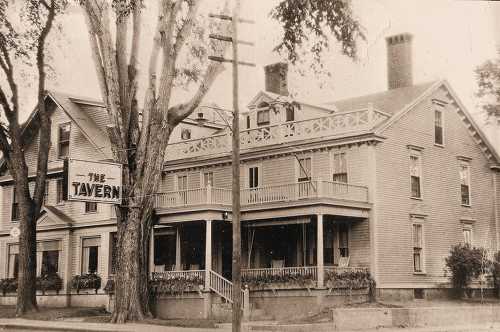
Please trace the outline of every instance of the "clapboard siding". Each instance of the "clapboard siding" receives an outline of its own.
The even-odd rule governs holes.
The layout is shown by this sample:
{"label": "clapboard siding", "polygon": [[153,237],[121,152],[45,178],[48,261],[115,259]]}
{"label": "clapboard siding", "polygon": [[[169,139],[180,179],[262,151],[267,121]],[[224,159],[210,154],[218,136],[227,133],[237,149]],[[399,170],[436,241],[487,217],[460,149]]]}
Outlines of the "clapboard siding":
{"label": "clapboard siding", "polygon": [[[398,121],[383,134],[388,138],[376,148],[377,168],[377,236],[379,285],[390,284],[412,284],[426,282],[434,283],[447,280],[443,277],[444,259],[448,254],[451,246],[462,241],[462,227],[461,220],[468,219],[473,221],[474,245],[493,248],[491,227],[493,222],[493,195],[492,176],[488,166],[488,161],[451,104],[444,106],[445,145],[441,147],[434,144],[434,105],[430,99],[448,100],[447,96],[440,90],[431,97],[423,101]],[[412,224],[410,218],[411,213],[423,215],[425,268],[426,274],[416,276],[413,272]],[[421,146],[423,193],[423,200],[410,199],[409,153],[408,145]],[[457,156],[470,157],[472,207],[462,207],[460,201],[459,162]]]}

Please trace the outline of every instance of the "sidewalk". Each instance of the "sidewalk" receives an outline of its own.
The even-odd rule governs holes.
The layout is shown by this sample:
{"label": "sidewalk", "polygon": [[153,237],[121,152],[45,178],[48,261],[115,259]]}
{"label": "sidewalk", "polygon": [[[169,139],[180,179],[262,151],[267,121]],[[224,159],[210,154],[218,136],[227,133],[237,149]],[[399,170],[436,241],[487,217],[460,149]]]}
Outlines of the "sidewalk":
{"label": "sidewalk", "polygon": [[219,331],[223,332],[230,330],[224,329],[185,328],[173,326],[166,326],[147,324],[121,324],[99,323],[78,322],[64,321],[47,321],[33,320],[16,318],[14,319],[0,319],[0,330],[4,329],[8,331],[11,330],[52,331],[99,332],[143,332],[177,332],[210,332]]}
{"label": "sidewalk", "polygon": [[[200,328],[184,328],[172,326],[165,326],[146,324],[119,324],[78,322],[58,321],[44,321],[21,319],[0,319],[0,330],[13,331],[46,331],[103,332],[177,332],[225,332],[231,331],[230,324],[224,324],[223,328],[210,329]],[[478,324],[444,327],[408,328],[382,328],[363,330],[356,330],[367,332],[470,332],[483,332],[500,331],[500,323],[486,323],[482,324]],[[331,323],[312,324],[278,325],[261,327],[258,323],[250,323],[250,325],[244,324],[242,331],[260,331],[313,332],[350,331],[348,330],[334,330]]]}

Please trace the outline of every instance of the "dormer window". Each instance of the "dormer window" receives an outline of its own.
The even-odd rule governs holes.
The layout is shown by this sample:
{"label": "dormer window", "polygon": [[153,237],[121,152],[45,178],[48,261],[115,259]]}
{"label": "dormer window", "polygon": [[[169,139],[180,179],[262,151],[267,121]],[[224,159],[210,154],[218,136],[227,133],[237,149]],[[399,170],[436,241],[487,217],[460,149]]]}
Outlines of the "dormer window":
{"label": "dormer window", "polygon": [[188,128],[183,128],[181,131],[181,139],[183,140],[187,140],[191,139],[191,130],[187,129]]}
{"label": "dormer window", "polygon": [[265,102],[263,102],[258,105],[259,110],[257,112],[257,126],[265,126],[270,124],[270,119],[269,104]]}
{"label": "dormer window", "polygon": [[64,159],[68,157],[69,155],[70,135],[71,127],[71,123],[64,123],[66,124],[62,124],[59,126],[58,135],[58,156],[60,159]]}
{"label": "dormer window", "polygon": [[435,144],[439,145],[443,145],[444,144],[443,121],[443,112],[440,110],[435,110],[434,113],[434,119],[435,117],[434,126],[434,131],[435,135],[434,136]]}
{"label": "dormer window", "polygon": [[257,112],[257,125],[260,126],[265,126],[270,124],[270,114],[268,109],[266,110],[262,110]]}

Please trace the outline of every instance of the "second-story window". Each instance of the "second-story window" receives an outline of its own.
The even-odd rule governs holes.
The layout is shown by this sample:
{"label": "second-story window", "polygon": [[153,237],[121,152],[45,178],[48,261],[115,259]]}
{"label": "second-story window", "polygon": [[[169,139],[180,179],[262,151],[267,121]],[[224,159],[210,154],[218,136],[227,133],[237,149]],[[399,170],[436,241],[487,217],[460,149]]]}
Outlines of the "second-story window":
{"label": "second-story window", "polygon": [[56,204],[60,204],[63,203],[64,196],[64,192],[63,183],[64,183],[62,178],[60,178],[56,180]]}
{"label": "second-story window", "polygon": [[12,221],[16,221],[19,220],[20,216],[20,214],[18,198],[17,192],[15,187],[16,186],[12,187],[12,198],[11,215],[11,219]]}
{"label": "second-story window", "polygon": [[461,204],[467,206],[469,206],[471,202],[470,195],[470,166],[467,162],[462,162],[459,167],[460,184]]}
{"label": "second-story window", "polygon": [[471,246],[472,244],[472,240],[473,234],[472,225],[468,224],[464,224],[463,227],[462,232],[463,234],[464,244],[467,245]]}
{"label": "second-story window", "polygon": [[312,180],[311,179],[311,174],[312,164],[310,156],[305,158],[299,158],[298,160],[299,166],[298,164],[299,169],[299,173],[298,182],[303,182]]}
{"label": "second-story window", "polygon": [[85,202],[85,213],[93,213],[97,212],[97,203],[95,202]]}
{"label": "second-story window", "polygon": [[249,183],[249,188],[255,188],[259,187],[259,167],[257,166],[253,167],[249,167],[249,180],[248,185]]}
{"label": "second-story window", "polygon": [[191,138],[191,130],[186,128],[183,128],[181,131],[181,139],[186,140],[192,139]]}
{"label": "second-story window", "polygon": [[421,161],[421,157],[419,151],[412,151],[410,157],[410,171],[411,193],[411,198],[422,198],[422,191],[421,176],[422,172]]}
{"label": "second-story window", "polygon": [[289,107],[287,108],[286,109],[286,122],[296,121],[295,120],[295,113],[293,107]]}
{"label": "second-story window", "polygon": [[261,110],[257,112],[257,124],[258,126],[262,126],[269,125],[270,123],[270,114],[269,109],[265,110]]}
{"label": "second-story window", "polygon": [[62,124],[59,126],[58,135],[58,157],[62,159],[67,158],[69,155],[70,137],[71,127],[71,123],[64,123],[66,124]]}
{"label": "second-story window", "polygon": [[444,144],[443,121],[443,112],[440,110],[435,110],[434,113],[434,134],[435,144],[442,145]]}
{"label": "second-story window", "polygon": [[45,182],[44,195],[43,200],[43,204],[45,205],[49,204],[49,194],[50,184],[50,180],[46,180]]}
{"label": "second-story window", "polygon": [[213,172],[204,172],[203,175],[203,187],[207,187],[209,183],[212,187],[214,185],[213,178]]}
{"label": "second-story window", "polygon": [[346,159],[346,155],[345,151],[340,153],[334,153],[332,163],[333,161],[333,172],[332,181],[334,182],[338,182],[347,183],[348,181],[347,164]]}

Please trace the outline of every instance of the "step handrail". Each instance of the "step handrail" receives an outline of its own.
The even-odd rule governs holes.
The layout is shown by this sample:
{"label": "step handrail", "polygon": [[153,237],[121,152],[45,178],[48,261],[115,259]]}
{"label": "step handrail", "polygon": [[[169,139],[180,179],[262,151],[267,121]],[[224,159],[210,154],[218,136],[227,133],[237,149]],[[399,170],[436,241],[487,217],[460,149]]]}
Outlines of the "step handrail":
{"label": "step handrail", "polygon": [[[233,283],[219,274],[212,270],[209,270],[209,283],[210,289],[216,293],[230,303],[233,303]],[[241,289],[242,309],[245,307],[244,293],[244,289]]]}

